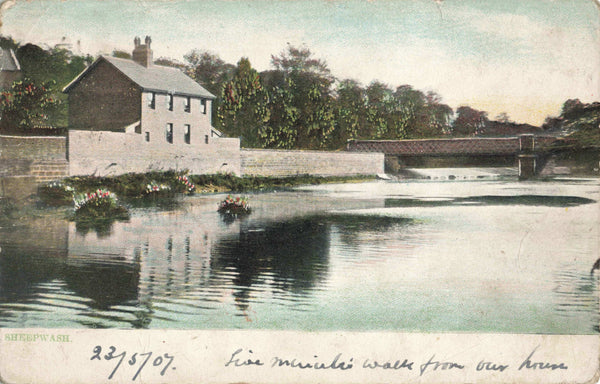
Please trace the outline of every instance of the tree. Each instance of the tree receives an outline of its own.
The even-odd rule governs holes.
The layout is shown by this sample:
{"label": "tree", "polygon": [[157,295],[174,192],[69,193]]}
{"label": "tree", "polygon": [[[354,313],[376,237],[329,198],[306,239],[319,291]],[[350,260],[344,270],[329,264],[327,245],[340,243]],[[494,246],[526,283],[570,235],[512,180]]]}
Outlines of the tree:
{"label": "tree", "polygon": [[115,49],[114,51],[113,49],[112,55],[113,57],[125,59],[131,59],[132,57],[131,53],[124,51]]}
{"label": "tree", "polygon": [[365,91],[366,95],[366,118],[367,126],[364,133],[367,138],[385,139],[398,138],[390,124],[390,118],[393,110],[395,110],[395,102],[392,90],[385,84],[374,80],[372,83],[368,85]]}
{"label": "tree", "polygon": [[278,71],[289,74],[292,73],[310,73],[318,77],[321,77],[333,81],[330,71],[325,61],[318,59],[312,58],[312,53],[307,47],[299,48],[288,45],[287,50],[280,53],[279,56],[271,56],[272,66]]}
{"label": "tree", "polygon": [[29,79],[24,80],[15,82],[9,90],[0,93],[0,128],[5,131],[17,132],[24,129],[32,128],[37,125],[42,125],[46,123],[49,115],[61,102],[52,97],[49,84],[36,85]]}
{"label": "tree", "polygon": [[506,124],[513,123],[510,118],[507,112],[502,112],[496,116],[495,119],[497,121],[501,123]]}
{"label": "tree", "polygon": [[185,64],[173,59],[165,57],[160,57],[154,61],[155,66],[156,65],[177,68],[185,72],[188,68]]}
{"label": "tree", "polygon": [[562,117],[567,118],[578,114],[584,109],[585,105],[578,99],[567,99],[563,104],[561,115]]}
{"label": "tree", "polygon": [[242,58],[238,63],[232,80],[224,84],[221,93],[221,103],[218,109],[219,126],[228,135],[241,138],[241,144],[245,147],[259,147],[266,144],[260,140],[260,133],[264,131],[268,117],[267,102],[268,98],[258,73],[251,65],[247,58]]}
{"label": "tree", "polygon": [[78,75],[82,72],[85,67],[90,64],[94,59],[90,56],[82,56],[74,55],[69,50],[62,48],[43,49],[37,45],[31,44],[26,44],[18,48],[16,55],[20,63],[24,78],[27,78],[32,84],[44,84],[52,99],[59,101],[57,107],[48,112],[47,123],[58,126],[67,126],[67,96],[62,93],[62,89]]}
{"label": "tree", "polygon": [[[269,106],[271,119],[269,123],[274,132],[285,133],[282,138],[288,141],[282,143],[271,142],[269,146],[292,148],[324,148],[331,145],[332,135],[335,127],[332,90],[333,79],[325,62],[312,58],[312,53],[306,48],[299,49],[288,45],[288,50],[283,52],[278,56],[272,56],[272,64],[275,70],[265,74],[268,80]],[[277,138],[279,135],[270,135],[269,137]],[[292,125],[282,127],[281,123]],[[284,103],[282,108],[278,103]]]}
{"label": "tree", "polygon": [[354,80],[347,79],[339,82],[336,89],[335,112],[336,127],[332,139],[332,147],[336,148],[340,148],[344,146],[348,140],[363,137],[364,133],[363,130],[367,128],[366,117],[366,94],[364,89]]}
{"label": "tree", "polygon": [[183,56],[188,65],[187,74],[203,86],[210,92],[215,95],[219,94],[223,84],[230,80],[235,69],[234,65],[226,63],[218,56],[205,51],[195,49]]}
{"label": "tree", "polygon": [[487,116],[487,112],[479,111],[468,106],[460,106],[457,110],[457,117],[453,124],[453,135],[458,136],[473,136],[479,133],[481,133],[487,124],[488,120]]}

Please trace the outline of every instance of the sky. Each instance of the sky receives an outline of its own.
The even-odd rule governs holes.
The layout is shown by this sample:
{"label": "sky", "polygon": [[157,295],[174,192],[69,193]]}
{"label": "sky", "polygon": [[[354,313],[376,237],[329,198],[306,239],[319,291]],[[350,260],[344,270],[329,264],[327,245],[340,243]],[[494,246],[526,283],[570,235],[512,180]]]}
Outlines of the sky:
{"label": "sky", "polygon": [[64,41],[72,44],[73,50],[94,55],[111,53],[113,49],[132,51],[134,37],[150,35],[155,58],[167,57],[182,61],[184,55],[193,49],[208,50],[234,65],[242,57],[247,57],[258,71],[271,69],[271,56],[283,52],[288,45],[309,48],[315,57],[326,61],[333,75],[340,79],[350,78],[367,85],[375,79],[395,88],[406,83],[423,91],[434,91],[453,109],[464,104],[488,112],[490,119],[505,111],[515,122],[541,125],[547,116],[557,116],[565,99],[578,98],[584,102],[600,101],[600,9],[594,0],[182,0],[3,0],[0,33],[19,42],[53,46]]}

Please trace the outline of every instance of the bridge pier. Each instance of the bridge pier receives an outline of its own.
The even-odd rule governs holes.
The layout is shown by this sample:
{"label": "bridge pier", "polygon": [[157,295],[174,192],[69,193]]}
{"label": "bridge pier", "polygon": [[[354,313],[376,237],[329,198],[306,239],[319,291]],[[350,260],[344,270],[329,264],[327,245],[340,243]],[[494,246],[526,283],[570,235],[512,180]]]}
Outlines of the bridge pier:
{"label": "bridge pier", "polygon": [[537,160],[537,156],[535,153],[535,140],[533,134],[525,134],[519,136],[519,153],[517,154],[518,166],[518,170],[519,180],[524,180],[529,179],[535,176],[537,171],[536,166]]}

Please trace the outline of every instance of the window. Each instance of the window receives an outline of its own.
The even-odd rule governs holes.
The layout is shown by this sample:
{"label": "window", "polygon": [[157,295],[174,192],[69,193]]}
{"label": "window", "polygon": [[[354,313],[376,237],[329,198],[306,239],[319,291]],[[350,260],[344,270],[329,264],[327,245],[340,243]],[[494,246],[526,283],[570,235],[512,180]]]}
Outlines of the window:
{"label": "window", "polygon": [[191,110],[191,100],[189,96],[185,98],[184,108],[184,112],[188,112],[188,114]]}
{"label": "window", "polygon": [[186,144],[190,144],[191,139],[190,126],[191,125],[188,124],[184,125],[184,140]]}
{"label": "window", "polygon": [[156,95],[154,92],[151,92],[147,94],[148,103],[148,107],[152,109],[155,109]]}
{"label": "window", "polygon": [[205,135],[205,144],[208,144],[209,142],[209,136],[207,135]]}
{"label": "window", "polygon": [[172,123],[168,123],[166,127],[166,138],[167,142],[172,143],[173,143],[173,125]]}
{"label": "window", "polygon": [[145,132],[145,141],[148,142],[150,141],[150,132]]}
{"label": "window", "polygon": [[173,96],[172,94],[168,94],[167,97],[167,106],[168,110],[172,111],[173,109]]}
{"label": "window", "polygon": [[206,114],[207,110],[206,99],[202,99],[201,101],[202,111],[203,114]]}

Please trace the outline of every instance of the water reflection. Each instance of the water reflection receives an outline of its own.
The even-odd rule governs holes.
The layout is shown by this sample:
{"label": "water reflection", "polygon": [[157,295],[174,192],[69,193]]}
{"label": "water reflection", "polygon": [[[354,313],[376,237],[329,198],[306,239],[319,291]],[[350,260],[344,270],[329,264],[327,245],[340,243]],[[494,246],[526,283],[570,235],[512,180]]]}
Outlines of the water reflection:
{"label": "water reflection", "polygon": [[270,284],[274,290],[287,290],[298,293],[308,290],[324,280],[327,272],[329,248],[329,229],[327,224],[315,218],[306,218],[262,225],[242,223],[238,234],[224,238],[217,242],[212,249],[211,272],[213,279],[220,279],[225,271],[229,274],[233,271],[235,276],[233,280],[234,285],[239,288],[233,292],[240,307],[246,304],[252,292],[249,288],[256,284]]}
{"label": "water reflection", "polygon": [[600,280],[598,276],[594,274],[589,274],[575,268],[571,265],[565,265],[564,268],[555,274],[554,279],[556,285],[553,291],[557,300],[555,311],[561,316],[566,318],[572,322],[581,322],[581,318],[591,317],[592,321],[579,325],[579,327],[589,327],[589,332],[595,333],[600,332],[600,315],[599,311],[600,305],[600,298],[598,295],[598,288]]}
{"label": "water reflection", "polygon": [[96,260],[68,260],[64,272],[64,279],[69,289],[79,296],[91,299],[89,304],[92,309],[106,310],[113,306],[137,303],[139,296],[140,272],[140,251],[137,247],[135,251],[136,257],[130,262],[124,262],[118,256],[115,261],[110,259]]}
{"label": "water reflection", "polygon": [[[529,193],[506,196],[490,195],[438,198],[416,194],[399,197],[404,190],[398,189],[391,199],[389,191],[361,200],[335,194],[266,194],[254,197],[255,212],[247,218],[224,223],[215,208],[220,196],[191,197],[167,208],[135,208],[129,222],[114,222],[109,235],[93,230],[81,231],[75,223],[64,220],[64,212],[53,211],[0,228],[0,326],[168,328],[279,328],[288,325],[293,329],[381,329],[598,333],[598,272],[590,268],[597,256],[588,252],[597,241],[589,231],[596,218],[585,205],[595,201],[584,196],[539,196]],[[539,239],[565,222],[572,223],[543,245]],[[526,212],[496,206],[528,204]],[[290,210],[290,196],[298,203]],[[563,260],[582,260],[571,265]]]}

